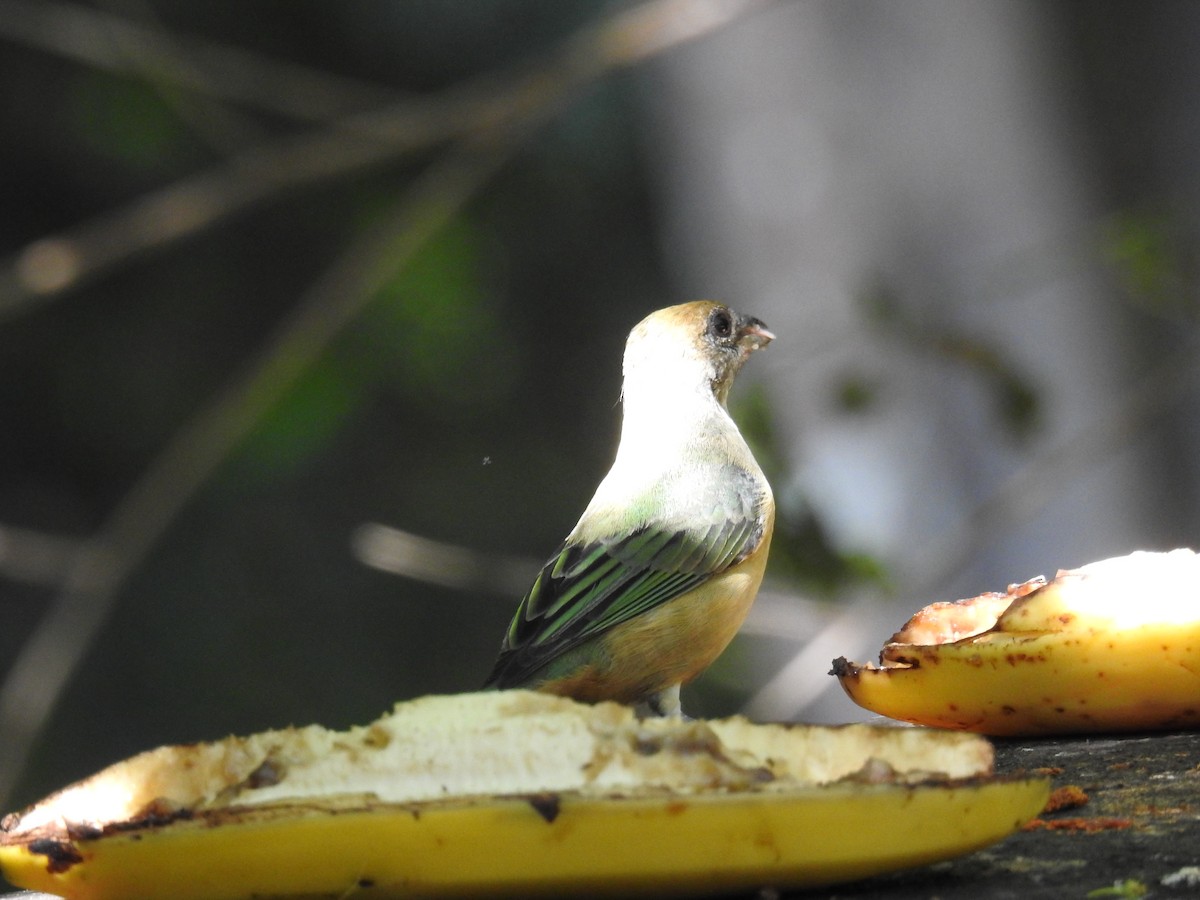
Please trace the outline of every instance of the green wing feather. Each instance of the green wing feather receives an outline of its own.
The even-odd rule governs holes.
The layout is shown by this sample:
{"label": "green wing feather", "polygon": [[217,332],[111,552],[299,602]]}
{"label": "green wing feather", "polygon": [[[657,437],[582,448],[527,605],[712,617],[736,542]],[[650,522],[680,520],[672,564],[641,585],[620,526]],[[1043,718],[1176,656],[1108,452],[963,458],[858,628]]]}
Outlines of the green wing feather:
{"label": "green wing feather", "polygon": [[631,533],[576,544],[569,539],[545,565],[518,607],[487,685],[504,688],[537,682],[540,672],[556,658],[605,631],[676,598],[744,559],[760,545],[765,525],[759,502],[748,502],[748,494],[736,488],[745,486],[735,479],[726,503],[718,503],[719,517],[701,530],[686,529],[673,523],[647,522]]}

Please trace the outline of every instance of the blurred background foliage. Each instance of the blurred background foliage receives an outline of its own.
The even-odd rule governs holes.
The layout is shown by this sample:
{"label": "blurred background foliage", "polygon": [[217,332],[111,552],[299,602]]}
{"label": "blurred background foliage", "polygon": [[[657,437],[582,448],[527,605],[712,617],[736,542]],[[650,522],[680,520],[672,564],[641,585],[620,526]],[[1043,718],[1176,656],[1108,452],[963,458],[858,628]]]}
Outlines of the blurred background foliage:
{"label": "blurred background foliage", "polygon": [[[491,146],[487,107],[478,109],[472,160],[496,154],[466,190],[438,168],[456,145],[437,139],[389,156],[386,137],[354,129],[355,115],[422,104],[432,114],[544,64],[596,23],[639,4],[575,0],[355,0],[351,2],[0,1],[0,198],[0,409],[0,680],[69,596],[81,597],[76,554],[128,505],[175,440],[225,427],[202,416],[233,385],[250,385],[251,425],[160,521],[130,527],[147,541],[93,612],[62,687],[24,708],[12,679],[0,731],[10,808],[145,747],[316,721],[336,727],[366,721],[401,698],[476,688],[488,671],[524,576],[568,531],[612,456],[619,419],[620,355],[628,328],[654,307],[714,293],[767,320],[781,338],[735,390],[734,408],[780,495],[780,520],[762,617],[685,699],[694,715],[730,714],[805,648],[798,636],[853,612],[862,596],[901,598],[882,618],[898,627],[917,599],[949,599],[954,577],[926,584],[907,576],[883,548],[848,536],[807,472],[804,433],[878,424],[904,405],[902,368],[980,401],[971,439],[1005,449],[1002,467],[966,454],[953,475],[977,484],[1047,449],[1040,441],[1059,417],[1053,385],[990,320],[969,318],[961,289],[929,272],[926,295],[869,258],[845,279],[858,350],[830,359],[823,379],[807,379],[803,365],[823,357],[793,317],[827,297],[762,291],[681,236],[680,220],[705,225],[702,178],[681,196],[665,121],[681,79],[696,93],[739,90],[672,70],[674,53],[696,60],[727,37],[721,28],[687,48],[649,56],[611,65],[562,102],[518,93],[546,111],[538,128],[509,127],[511,150]],[[1144,4],[1051,3],[1039,13],[1040,41],[1066,80],[1069,112],[1095,140],[1073,163],[1100,190],[1086,237],[1002,259],[987,289],[1002,299],[1051,280],[1083,256],[1107,285],[1095,305],[1119,308],[1114,328],[1134,343],[1121,367],[1195,347],[1195,185],[1147,177],[1138,140],[1140,100],[1174,73],[1158,46],[1200,40],[1178,3]],[[132,238],[110,217],[200,173],[233,171],[256,148],[282,146],[326,129],[347,146],[382,146],[379,158],[319,174],[215,215],[211,223],[157,245],[153,220]],[[362,305],[320,345],[277,340],[357,241],[410,205],[421,220],[420,183],[449,213],[390,268],[387,253]],[[1160,474],[1137,491],[1163,499],[1158,527],[1121,532],[1132,544],[1192,544],[1197,522],[1195,428],[1185,423],[1138,458]],[[483,575],[454,588],[365,566],[352,541],[365,523],[380,523],[478,555]],[[998,554],[961,589],[995,589],[1043,569],[1087,560]],[[869,43],[872,5],[850,4],[862,18],[829,16],[830,4],[780,4],[824,11],[839,39]],[[52,236],[82,237],[110,261],[79,276]],[[160,222],[165,234],[212,198],[199,190]],[[956,417],[954,398],[928,393],[933,416]],[[830,654],[818,648],[804,678],[823,678]],[[914,509],[939,487],[926,481],[910,497]],[[712,140],[703,131],[682,131],[674,145]],[[890,223],[897,237],[922,227],[912,220]],[[862,625],[867,646],[891,632]],[[850,472],[869,493],[875,475]],[[804,706],[756,707],[788,716]],[[1082,553],[1120,550],[1099,540]],[[746,41],[741,21],[726,30]]]}

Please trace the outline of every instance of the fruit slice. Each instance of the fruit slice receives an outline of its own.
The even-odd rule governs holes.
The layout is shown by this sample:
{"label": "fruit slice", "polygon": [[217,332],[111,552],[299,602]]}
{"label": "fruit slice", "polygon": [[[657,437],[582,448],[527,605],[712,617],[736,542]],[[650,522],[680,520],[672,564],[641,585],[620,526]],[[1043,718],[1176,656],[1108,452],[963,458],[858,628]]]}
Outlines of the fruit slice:
{"label": "fruit slice", "polygon": [[1138,552],[1059,573],[1051,583],[1041,578],[1010,587],[1006,594],[989,594],[953,603],[936,603],[920,611],[883,647],[879,667],[835,660],[833,671],[852,700],[873,712],[912,723],[973,731],[997,736],[1084,732],[1200,728],[1200,557],[1186,549],[1165,553]]}
{"label": "fruit slice", "polygon": [[116,898],[380,897],[605,894],[695,895],[767,885],[791,887],[833,883],[956,856],[997,841],[1039,812],[1049,794],[1045,779],[991,778],[992,746],[976,736],[914,729],[753,725],[740,718],[708,722],[635,719],[627,708],[515,691],[427,698],[403,704],[370,726],[336,734],[313,726],[194,746],[160,748],[115,765],[5,820],[0,837],[0,868],[12,883],[81,900]]}

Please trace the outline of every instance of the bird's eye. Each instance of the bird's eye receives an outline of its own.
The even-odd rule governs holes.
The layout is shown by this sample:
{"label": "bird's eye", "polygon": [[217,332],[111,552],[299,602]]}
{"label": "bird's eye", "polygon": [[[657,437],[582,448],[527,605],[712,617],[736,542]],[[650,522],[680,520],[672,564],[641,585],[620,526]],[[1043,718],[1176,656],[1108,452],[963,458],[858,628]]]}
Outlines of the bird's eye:
{"label": "bird's eye", "polygon": [[732,317],[727,309],[717,308],[711,314],[709,319],[708,328],[709,334],[713,337],[719,339],[728,339],[733,333],[734,328]]}

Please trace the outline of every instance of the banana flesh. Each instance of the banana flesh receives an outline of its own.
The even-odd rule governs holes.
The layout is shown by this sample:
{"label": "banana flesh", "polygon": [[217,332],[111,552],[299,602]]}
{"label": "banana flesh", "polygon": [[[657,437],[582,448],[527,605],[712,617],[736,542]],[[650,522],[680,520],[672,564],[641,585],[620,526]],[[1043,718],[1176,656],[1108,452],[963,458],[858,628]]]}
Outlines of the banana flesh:
{"label": "banana flesh", "polygon": [[954,603],[937,603],[921,611],[883,647],[878,666],[835,660],[833,672],[850,698],[863,707],[889,717],[923,725],[967,730],[997,736],[1200,728],[1200,557],[1186,549],[1163,553],[1139,552],[1059,573],[1051,583],[1040,578],[1012,587],[1004,594],[990,594]]}
{"label": "banana flesh", "polygon": [[159,898],[344,897],[629,895],[696,895],[763,886],[798,887],[834,883],[956,856],[997,841],[1039,812],[1049,792],[1045,779],[993,778],[991,744],[972,735],[914,729],[754,725],[740,718],[716,721],[640,720],[617,704],[580,705],[563,698],[517,691],[425,698],[404,704],[369,726],[338,733],[312,726],[193,746],[160,748],[126,760],[5,819],[0,829],[0,869],[11,883],[79,900]]}

